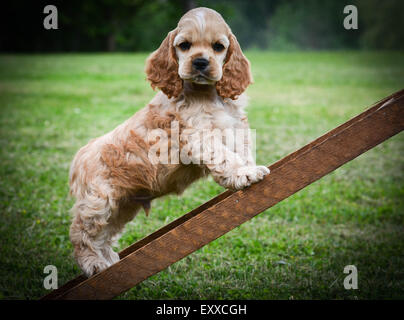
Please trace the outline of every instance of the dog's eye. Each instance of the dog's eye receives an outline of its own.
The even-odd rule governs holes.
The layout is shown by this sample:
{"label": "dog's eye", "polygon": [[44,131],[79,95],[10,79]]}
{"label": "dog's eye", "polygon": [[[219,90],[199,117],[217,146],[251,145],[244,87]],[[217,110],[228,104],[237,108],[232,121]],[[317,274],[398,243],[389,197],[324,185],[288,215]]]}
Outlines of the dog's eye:
{"label": "dog's eye", "polygon": [[180,49],[184,51],[189,50],[191,46],[191,43],[187,41],[184,42],[180,43],[182,44],[179,44]]}
{"label": "dog's eye", "polygon": [[225,48],[221,43],[217,42],[213,44],[212,47],[214,51],[219,52],[223,51]]}

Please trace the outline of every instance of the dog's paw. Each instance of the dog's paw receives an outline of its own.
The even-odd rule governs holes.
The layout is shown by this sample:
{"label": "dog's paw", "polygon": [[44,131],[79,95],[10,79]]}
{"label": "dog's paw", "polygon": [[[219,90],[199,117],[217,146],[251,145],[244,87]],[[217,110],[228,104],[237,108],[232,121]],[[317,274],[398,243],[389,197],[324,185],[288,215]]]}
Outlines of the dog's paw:
{"label": "dog's paw", "polygon": [[110,247],[103,251],[103,254],[104,258],[112,264],[113,264],[119,261],[120,259],[119,254],[116,252]]}
{"label": "dog's paw", "polygon": [[86,277],[90,277],[108,268],[108,267],[114,263],[112,263],[104,258],[103,258],[93,255],[82,258],[77,261],[79,265]]}
{"label": "dog's paw", "polygon": [[264,166],[244,166],[237,169],[235,173],[223,179],[222,184],[224,187],[237,190],[242,189],[251,185],[252,184],[257,182],[263,179],[265,175],[269,174],[270,170]]}

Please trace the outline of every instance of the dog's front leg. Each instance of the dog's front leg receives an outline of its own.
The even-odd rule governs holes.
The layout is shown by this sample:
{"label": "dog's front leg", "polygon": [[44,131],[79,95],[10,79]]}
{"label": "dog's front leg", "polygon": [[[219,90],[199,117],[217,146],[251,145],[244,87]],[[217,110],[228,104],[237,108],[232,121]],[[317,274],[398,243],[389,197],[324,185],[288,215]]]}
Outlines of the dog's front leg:
{"label": "dog's front leg", "polygon": [[205,134],[204,138],[201,140],[202,145],[193,143],[194,149],[201,150],[202,154],[197,152],[192,153],[192,161],[195,163],[201,163],[200,160],[209,169],[215,181],[224,187],[227,188],[236,190],[244,188],[263,179],[269,172],[268,168],[264,166],[256,166],[250,150],[248,150],[247,157],[245,157],[241,154],[233,151],[222,143],[222,139],[217,136]]}
{"label": "dog's front leg", "polygon": [[215,181],[226,188],[237,190],[247,187],[261,180],[269,173],[269,169],[264,166],[257,166],[251,162],[247,163],[243,162],[240,156],[224,147],[223,153],[223,157],[229,157],[231,160],[222,159],[222,157],[216,162],[206,165],[209,169]]}

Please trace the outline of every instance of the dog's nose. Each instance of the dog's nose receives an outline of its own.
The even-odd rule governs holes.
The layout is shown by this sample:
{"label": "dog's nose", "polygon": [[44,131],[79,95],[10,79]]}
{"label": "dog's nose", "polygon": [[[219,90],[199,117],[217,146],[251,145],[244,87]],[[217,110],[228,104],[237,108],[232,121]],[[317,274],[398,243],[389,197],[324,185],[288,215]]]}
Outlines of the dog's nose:
{"label": "dog's nose", "polygon": [[201,71],[205,70],[208,65],[209,65],[209,61],[207,59],[201,58],[195,58],[192,63],[194,68],[197,70]]}

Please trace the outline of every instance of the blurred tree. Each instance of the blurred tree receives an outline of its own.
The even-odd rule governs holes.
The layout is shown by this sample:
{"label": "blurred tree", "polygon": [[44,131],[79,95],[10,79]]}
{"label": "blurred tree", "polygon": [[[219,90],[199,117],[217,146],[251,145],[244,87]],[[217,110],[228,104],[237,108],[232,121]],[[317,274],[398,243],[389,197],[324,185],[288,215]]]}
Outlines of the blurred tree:
{"label": "blurred tree", "polygon": [[359,29],[363,29],[362,35],[360,39],[360,43],[361,47],[371,49],[404,49],[404,1],[400,0],[387,0],[383,1],[371,0],[358,0],[354,3],[357,5],[359,12]]}
{"label": "blurred tree", "polygon": [[236,35],[243,48],[278,49],[286,50],[293,49],[328,49],[351,48],[390,49],[404,49],[404,0],[352,0],[349,4],[357,5],[359,13],[359,30],[345,30],[343,26],[343,8],[347,3],[340,0],[299,0],[112,0],[52,0],[51,3],[57,6],[59,15],[59,30],[45,30],[43,26],[44,13],[43,8],[51,2],[43,0],[13,0],[2,4],[0,23],[0,50],[21,52],[88,51],[150,51],[157,48],[168,32],[175,27],[180,17],[189,9],[200,6],[209,7],[221,13]]}
{"label": "blurred tree", "polygon": [[255,47],[263,49],[268,47],[266,32],[267,33],[267,18],[272,15],[277,5],[281,1],[277,0],[269,0],[265,1],[259,0],[252,0],[248,1],[242,0],[223,0],[221,1],[210,0],[206,1],[199,1],[198,4],[202,6],[207,6],[220,12],[238,38],[243,47]]}
{"label": "blurred tree", "polygon": [[101,50],[113,51],[118,50],[136,51],[141,50],[150,50],[155,47],[155,44],[160,42],[163,37],[163,32],[167,33],[169,29],[175,26],[174,22],[182,15],[183,9],[181,11],[182,1],[142,0],[110,0],[82,1],[76,0],[75,4],[66,8],[66,14],[62,16],[67,27],[71,27],[75,29],[82,28],[78,35],[82,35],[85,40],[90,39],[96,39],[97,42],[103,43]]}
{"label": "blurred tree", "polygon": [[346,4],[338,0],[330,0],[326,1],[316,0],[296,1],[298,0],[287,1],[283,0],[278,6],[274,14],[268,20],[268,37],[269,47],[275,49],[330,49],[351,47],[357,47],[358,30],[345,30],[343,26],[343,20],[344,18],[343,9]]}

